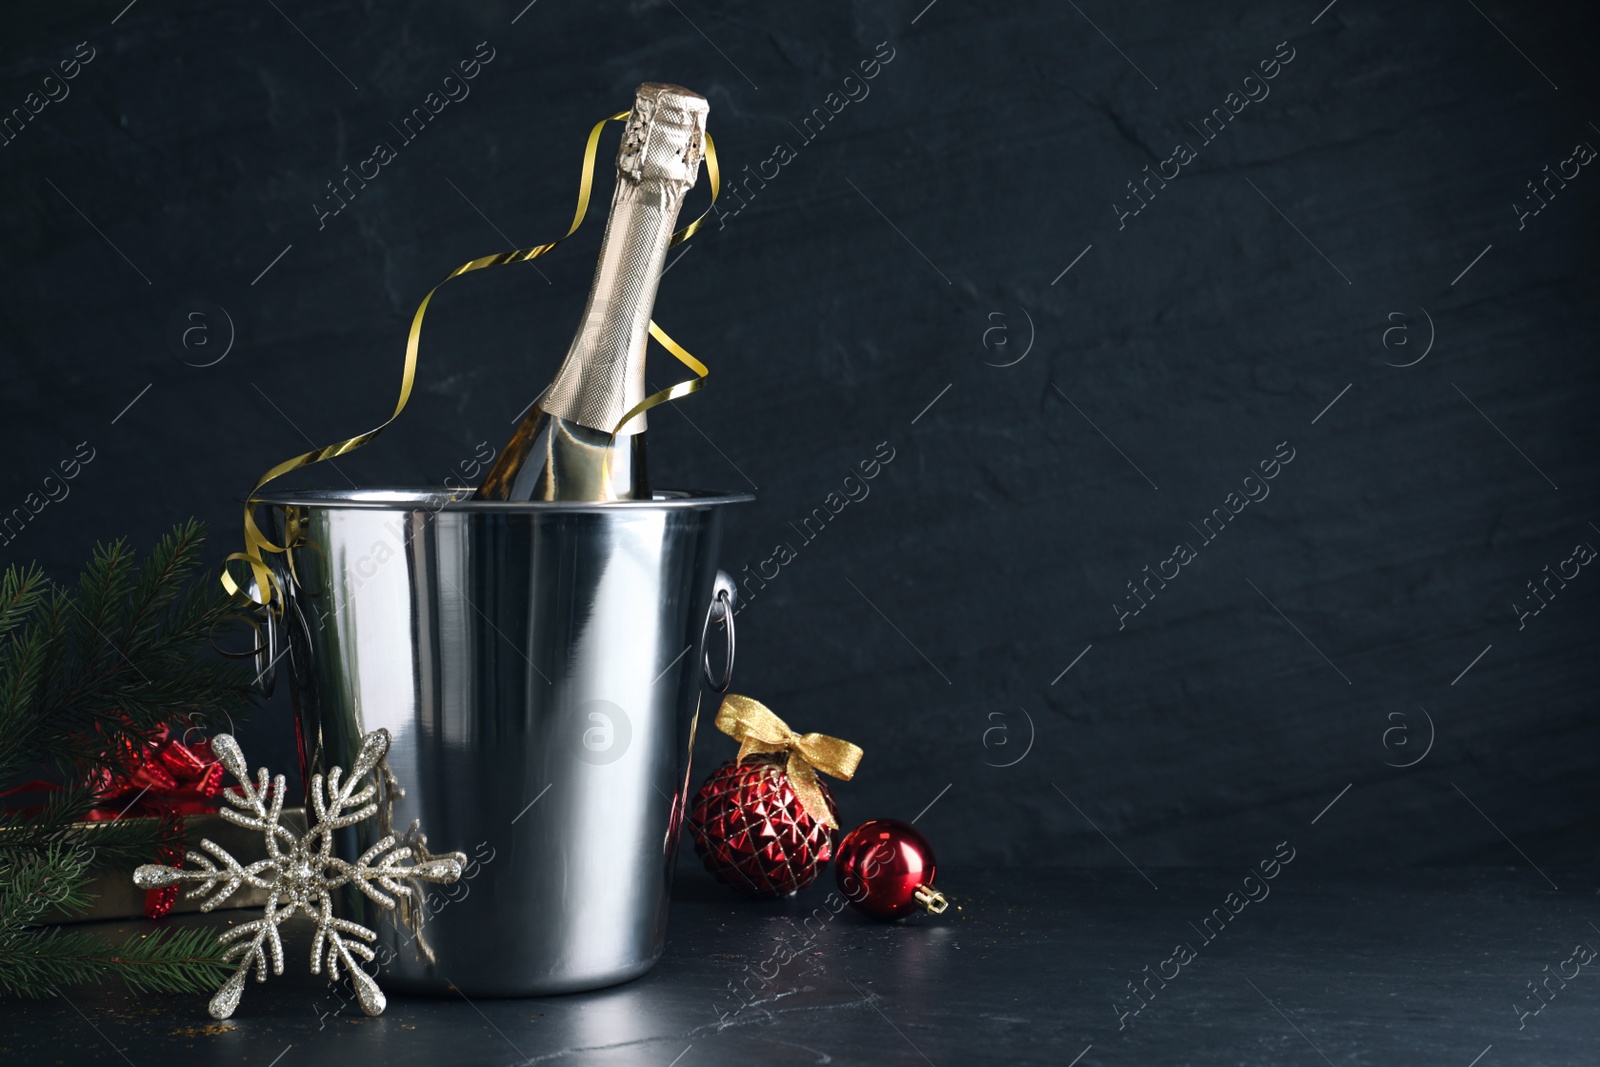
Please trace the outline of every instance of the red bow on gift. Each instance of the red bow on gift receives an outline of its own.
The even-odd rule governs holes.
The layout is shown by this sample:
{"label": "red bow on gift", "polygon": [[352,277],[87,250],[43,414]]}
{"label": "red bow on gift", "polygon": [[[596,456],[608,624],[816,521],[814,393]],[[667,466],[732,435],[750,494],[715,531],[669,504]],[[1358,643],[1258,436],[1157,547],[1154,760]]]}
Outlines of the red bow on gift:
{"label": "red bow on gift", "polygon": [[[179,844],[183,816],[218,811],[224,768],[211,753],[209,741],[203,739],[190,746],[175,737],[165,726],[151,742],[123,742],[117,770],[102,769],[93,773],[85,783],[104,799],[82,817],[85,822],[112,821],[125,817],[154,817],[162,820],[161,843],[157,846],[156,862],[176,867],[183,862],[183,850]],[[146,892],[144,916],[153,919],[168,915],[177,897],[177,885]],[[34,780],[4,791],[0,795],[54,793],[60,787],[48,781]],[[16,809],[24,814],[38,807]]]}
{"label": "red bow on gift", "polygon": [[160,735],[147,744],[125,743],[118,770],[103,769],[92,775],[87,784],[104,798],[103,803],[84,816],[87,821],[103,821],[128,816],[190,815],[217,811],[224,769],[211,753],[209,741],[203,739],[190,746],[173,737],[163,726]]}
{"label": "red bow on gift", "polygon": [[[88,821],[105,821],[125,817],[155,816],[164,819],[162,842],[157,846],[156,862],[170,866],[181,866],[184,851],[179,844],[183,816],[218,811],[224,768],[211,754],[209,740],[202,739],[191,746],[177,739],[163,726],[160,735],[147,744],[125,743],[118,770],[100,769],[87,783],[106,799],[83,817]],[[177,885],[146,891],[144,916],[153,920],[167,915],[178,897]]]}

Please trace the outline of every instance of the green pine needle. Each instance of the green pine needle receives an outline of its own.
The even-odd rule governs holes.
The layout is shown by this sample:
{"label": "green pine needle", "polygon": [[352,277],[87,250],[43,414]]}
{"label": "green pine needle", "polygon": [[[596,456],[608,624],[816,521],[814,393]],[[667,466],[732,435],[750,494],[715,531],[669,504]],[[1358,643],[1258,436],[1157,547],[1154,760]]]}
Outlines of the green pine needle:
{"label": "green pine needle", "polygon": [[225,981],[232,967],[221,958],[225,948],[212,931],[192,929],[131,936],[120,945],[113,945],[95,931],[55,929],[29,930],[0,944],[0,989],[11,995],[34,997],[52,996],[62,987],[102,982],[115,975],[135,992],[211,992]]}
{"label": "green pine needle", "polygon": [[86,850],[71,849],[60,843],[51,843],[36,853],[8,852],[0,860],[0,954],[11,940],[50,909],[81,911],[91,903],[85,889],[90,881],[87,871],[91,856]]}
{"label": "green pine needle", "polygon": [[78,914],[88,907],[91,870],[121,872],[156,858],[156,847],[171,830],[168,821],[143,818],[78,825],[83,816],[105,799],[87,784],[102,771],[122,771],[127,752],[153,741],[166,726],[181,734],[191,726],[210,732],[229,727],[256,703],[250,668],[216,656],[212,639],[238,616],[240,604],[222,595],[207,574],[195,580],[205,529],[191,519],[160,540],[142,564],[122,540],[99,546],[71,590],[49,579],[36,565],[8,568],[0,579],[0,789],[48,769],[64,784],[29,814],[0,813],[0,992],[38,997],[65,986],[120,976],[133,990],[190,991],[216,986],[228,973],[214,936],[198,930],[136,936],[117,946],[92,931],[44,927],[36,922],[43,913]]}

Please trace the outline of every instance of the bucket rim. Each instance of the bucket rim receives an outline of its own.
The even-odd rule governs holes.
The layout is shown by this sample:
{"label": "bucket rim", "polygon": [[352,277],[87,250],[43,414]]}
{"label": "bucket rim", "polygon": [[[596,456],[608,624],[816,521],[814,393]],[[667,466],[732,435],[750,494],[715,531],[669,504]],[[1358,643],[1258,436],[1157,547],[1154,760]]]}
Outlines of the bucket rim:
{"label": "bucket rim", "polygon": [[687,510],[698,510],[754,501],[754,495],[746,492],[703,490],[656,490],[650,500],[589,501],[479,501],[471,498],[472,489],[455,490],[414,486],[332,489],[285,490],[254,495],[247,500],[253,505],[290,506],[327,509],[380,510],[425,510],[459,512],[533,513]]}

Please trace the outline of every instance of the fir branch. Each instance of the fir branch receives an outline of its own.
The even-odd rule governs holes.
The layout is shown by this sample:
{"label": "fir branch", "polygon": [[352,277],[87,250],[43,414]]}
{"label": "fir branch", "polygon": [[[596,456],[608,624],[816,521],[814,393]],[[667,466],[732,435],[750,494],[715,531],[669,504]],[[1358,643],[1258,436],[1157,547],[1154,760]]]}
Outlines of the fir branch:
{"label": "fir branch", "polygon": [[214,727],[251,708],[257,698],[248,666],[217,657],[211,639],[234,619],[239,607],[207,582],[190,583],[204,539],[203,526],[191,520],[162,538],[141,565],[122,540],[99,546],[71,591],[48,579],[37,566],[8,568],[0,581],[0,787],[42,765],[56,771],[65,783],[29,815],[0,815],[0,992],[43,997],[62,987],[118,975],[139,991],[193,991],[215,986],[228,976],[221,945],[204,930],[135,937],[115,946],[93,931],[40,927],[36,921],[45,912],[76,913],[88,907],[91,870],[123,869],[155,858],[159,844],[173,839],[176,817],[105,820],[86,827],[79,820],[106,798],[92,786],[101,771],[124,772],[129,755],[157,738],[167,725]]}
{"label": "fir branch", "polygon": [[184,592],[185,580],[198,562],[204,528],[190,521],[163,539],[134,578],[134,559],[121,541],[100,546],[79,580],[76,597],[58,588],[45,607],[37,607],[28,626],[0,654],[0,779],[15,773],[19,764],[32,757],[66,776],[117,767],[123,747],[149,744],[171,722],[214,728],[254,705],[254,689],[246,666],[214,657],[209,640],[231,620],[238,607],[203,582]]}
{"label": "fir branch", "polygon": [[0,815],[0,863],[7,857],[41,852],[57,845],[86,849],[94,854],[99,868],[115,871],[129,871],[140,863],[151,862],[160,844],[179,837],[176,817],[103,820],[83,825],[82,818],[104,798],[83,785],[69,785],[48,796],[39,811],[26,815]]}
{"label": "fir branch", "polygon": [[0,853],[25,853],[42,851],[57,842],[63,842],[71,834],[73,825],[82,819],[99,799],[94,790],[82,783],[69,783],[46,795],[37,810],[17,814],[0,812]]}
{"label": "fir branch", "polygon": [[28,936],[26,929],[51,908],[76,911],[86,908],[91,901],[85,890],[89,882],[88,866],[92,859],[92,853],[56,842],[33,854],[14,855],[0,859],[0,957],[11,944]]}
{"label": "fir branch", "polygon": [[10,779],[26,758],[33,700],[46,674],[49,630],[56,616],[52,609],[39,610],[48,582],[35,567],[22,572],[8,568],[0,590],[6,601],[0,613],[4,618],[4,629],[9,630],[25,617],[38,614],[42,619],[0,647],[0,783]]}
{"label": "fir branch", "polygon": [[37,565],[33,564],[22,570],[9,568],[0,583],[0,636],[4,635],[32,612],[43,595],[47,580]]}
{"label": "fir branch", "polygon": [[226,980],[231,969],[223,959],[224,948],[212,932],[203,929],[171,930],[156,934],[131,936],[120,945],[112,945],[93,931],[52,929],[47,931],[30,931],[0,946],[0,990],[17,996],[40,997],[55,995],[61,987],[100,982],[115,975],[135,992],[210,992]]}
{"label": "fir branch", "polygon": [[204,540],[202,524],[191,518],[160,540],[140,570],[133,591],[130,617],[125,627],[125,634],[132,643],[148,642],[156,636],[164,611],[179,597],[189,573],[198,561],[198,551]]}
{"label": "fir branch", "polygon": [[118,630],[118,621],[124,611],[132,584],[131,577],[132,562],[125,540],[119,539],[107,545],[99,545],[78,581],[75,609],[87,628],[78,630],[75,643],[77,658],[86,671],[92,672],[100,668],[101,662],[122,659],[119,671],[125,667],[137,669],[121,650],[117,648],[111,635]]}

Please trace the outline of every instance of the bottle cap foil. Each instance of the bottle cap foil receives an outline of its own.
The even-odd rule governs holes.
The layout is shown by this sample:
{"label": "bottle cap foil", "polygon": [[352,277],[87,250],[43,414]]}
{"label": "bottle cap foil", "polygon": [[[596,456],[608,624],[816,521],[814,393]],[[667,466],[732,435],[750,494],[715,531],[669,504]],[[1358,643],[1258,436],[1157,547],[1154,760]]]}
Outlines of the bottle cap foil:
{"label": "bottle cap foil", "polygon": [[634,105],[624,131],[617,159],[618,172],[632,182],[658,181],[679,195],[695,184],[704,148],[704,135],[709,103],[703,96],[676,85],[650,82],[638,86]]}

